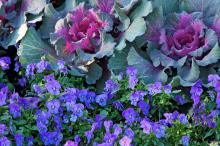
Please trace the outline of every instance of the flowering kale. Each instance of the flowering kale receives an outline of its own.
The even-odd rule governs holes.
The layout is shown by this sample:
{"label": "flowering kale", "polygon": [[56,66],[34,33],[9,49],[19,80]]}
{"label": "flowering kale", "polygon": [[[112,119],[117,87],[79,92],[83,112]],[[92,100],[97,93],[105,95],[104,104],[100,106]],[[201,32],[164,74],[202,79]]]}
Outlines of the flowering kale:
{"label": "flowering kale", "polygon": [[[151,83],[157,81],[166,82],[170,81],[179,82],[185,86],[191,85],[199,79],[206,81],[208,74],[217,72],[213,69],[220,66],[217,63],[220,58],[219,39],[219,23],[220,18],[218,14],[219,10],[218,5],[220,5],[220,1],[216,0],[211,1],[211,0],[206,1],[202,0],[190,0],[184,1],[174,0],[169,2],[153,1],[153,8],[154,6],[153,12],[146,17],[147,30],[145,34],[145,40],[141,38],[139,42],[137,41],[141,45],[134,45],[130,49],[127,58],[128,65],[135,66],[138,70],[138,74],[144,83]],[[147,46],[147,53],[143,52],[143,47]]]}
{"label": "flowering kale", "polygon": [[[105,56],[109,56],[113,54],[113,50],[115,45],[114,39],[109,32],[112,30],[112,25],[113,21],[110,14],[87,7],[87,4],[81,3],[77,6],[75,6],[73,1],[72,0],[65,2],[63,9],[57,11],[52,5],[48,4],[45,9],[45,21],[52,23],[46,23],[42,25],[39,31],[41,36],[38,34],[34,28],[29,29],[26,34],[19,47],[19,52],[20,60],[23,64],[27,64],[27,61],[34,63],[41,60],[42,56],[43,57],[52,62],[63,59],[71,69],[74,75],[86,76],[87,82],[91,84],[95,83],[102,75],[102,68],[96,63],[96,59],[102,58]],[[37,54],[34,57],[27,53],[29,52],[33,52]],[[62,66],[59,62],[58,67],[59,68]],[[100,8],[104,8],[100,4]],[[53,10],[53,14],[49,13]],[[27,43],[29,44],[27,48]],[[37,40],[39,41],[32,41]]]}

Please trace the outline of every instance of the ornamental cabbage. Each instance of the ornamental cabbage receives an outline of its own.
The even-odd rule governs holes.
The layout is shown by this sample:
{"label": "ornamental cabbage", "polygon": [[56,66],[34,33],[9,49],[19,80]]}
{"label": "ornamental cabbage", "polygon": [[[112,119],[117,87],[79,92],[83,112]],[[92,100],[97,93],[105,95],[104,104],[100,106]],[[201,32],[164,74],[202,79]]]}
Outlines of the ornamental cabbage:
{"label": "ornamental cabbage", "polygon": [[173,83],[179,82],[183,85],[188,86],[193,84],[199,79],[206,80],[209,73],[216,73],[215,67],[217,69],[219,65],[217,63],[220,58],[219,37],[220,28],[219,26],[220,22],[219,9],[220,1],[216,0],[189,0],[185,1],[173,0],[157,0],[153,1],[154,9],[152,13],[146,17],[147,29],[145,36],[147,49],[146,53],[140,48],[131,48],[128,57],[128,64],[135,66],[139,69],[139,74],[145,83],[148,83],[154,81],[159,81],[166,82],[170,81]]}

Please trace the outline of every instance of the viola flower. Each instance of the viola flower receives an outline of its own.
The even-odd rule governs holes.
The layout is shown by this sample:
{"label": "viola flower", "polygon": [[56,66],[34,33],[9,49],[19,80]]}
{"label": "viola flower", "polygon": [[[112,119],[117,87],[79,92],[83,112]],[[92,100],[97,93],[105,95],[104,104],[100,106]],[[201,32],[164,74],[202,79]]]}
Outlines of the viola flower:
{"label": "viola flower", "polygon": [[155,82],[154,84],[150,84],[148,87],[149,94],[151,95],[158,94],[162,92],[162,83],[160,82]]}
{"label": "viola flower", "polygon": [[18,100],[20,97],[18,93],[13,93],[10,97],[10,103],[18,103]]}
{"label": "viola flower", "polygon": [[137,112],[132,108],[129,108],[127,109],[122,112],[122,116],[126,119],[126,122],[130,125],[134,122],[138,120],[138,116],[139,116]]}
{"label": "viola flower", "polygon": [[215,74],[210,74],[208,77],[208,81],[212,87],[215,87],[217,82],[219,82],[220,78],[219,75]]}
{"label": "viola flower", "polygon": [[142,90],[138,91],[137,91],[131,94],[129,100],[130,98],[131,104],[132,105],[136,106],[137,104],[137,102],[144,100],[144,97],[147,93],[144,91],[140,91]]}
{"label": "viola flower", "polygon": [[120,140],[119,142],[120,146],[130,146],[132,141],[129,137],[125,136],[121,139]]}
{"label": "viola flower", "polygon": [[9,68],[10,63],[11,65],[11,61],[10,57],[0,57],[0,65],[3,71],[4,70],[8,70]]}
{"label": "viola flower", "polygon": [[23,77],[18,80],[18,84],[22,87],[24,87],[26,84],[26,79],[27,78]]}
{"label": "viola flower", "polygon": [[173,120],[177,120],[179,116],[179,112],[178,111],[174,111],[172,114]]}
{"label": "viola flower", "polygon": [[16,146],[23,146],[24,140],[24,136],[21,134],[16,134],[14,137],[16,144]]}
{"label": "viola flower", "polygon": [[39,121],[44,124],[46,125],[47,123],[48,125],[49,119],[51,117],[51,113],[46,111],[38,110],[36,112],[37,121]]}
{"label": "viola flower", "polygon": [[124,135],[130,137],[128,138],[133,139],[135,136],[135,134],[131,128],[126,128],[128,129],[125,129]]}
{"label": "viola flower", "polygon": [[103,89],[107,92],[114,93],[119,89],[119,84],[116,83],[111,80],[109,80],[105,82],[105,89]]}
{"label": "viola flower", "polygon": [[36,68],[36,64],[28,64],[26,68],[26,77],[29,77],[34,75],[34,72]]}
{"label": "viola flower", "polygon": [[21,116],[21,109],[19,105],[18,104],[12,103],[13,104],[9,104],[9,110],[11,114],[13,117],[13,118],[17,118]]}
{"label": "viola flower", "polygon": [[59,100],[53,99],[55,100],[47,101],[46,105],[48,109],[49,112],[53,114],[58,114],[59,112],[60,104]]}
{"label": "viola flower", "polygon": [[164,113],[164,117],[166,118],[165,121],[166,124],[171,125],[173,124],[173,114],[171,113]]}
{"label": "viola flower", "polygon": [[152,127],[153,131],[157,138],[161,138],[165,136],[165,127],[162,125],[155,123],[153,123]]}
{"label": "viola flower", "polygon": [[129,88],[134,89],[136,85],[138,82],[138,80],[136,76],[137,76],[137,69],[133,67],[127,67],[126,74],[128,75],[129,79]]}
{"label": "viola flower", "polygon": [[55,80],[51,80],[53,81],[48,81],[45,86],[49,93],[53,94],[54,95],[59,95],[60,93],[61,86],[59,82]]}
{"label": "viola flower", "polygon": [[93,132],[91,131],[87,131],[86,130],[85,135],[87,139],[87,144],[89,144],[93,136]]}
{"label": "viola flower", "polygon": [[33,146],[33,142],[34,140],[33,136],[28,137],[26,138],[27,144],[27,146]]}
{"label": "viola flower", "polygon": [[192,96],[200,96],[202,94],[203,90],[202,88],[202,84],[201,80],[200,80],[196,82],[191,88],[190,92]]}
{"label": "viola flower", "polygon": [[141,126],[139,127],[143,128],[143,132],[147,134],[148,136],[152,131],[151,121],[150,123],[148,120],[144,119],[140,122]]}
{"label": "viola flower", "polygon": [[49,74],[51,75],[44,76],[44,80],[48,82],[50,81],[54,81],[55,79],[54,75],[53,74]]}
{"label": "viola flower", "polygon": [[74,141],[77,143],[79,143],[81,140],[79,135],[75,135],[74,137]]}
{"label": "viola flower", "polygon": [[38,64],[37,62],[36,69],[37,67],[37,72],[40,73],[45,72],[43,71],[49,68],[49,63],[47,61],[43,60],[41,60]]}
{"label": "viola flower", "polygon": [[114,134],[114,136],[115,134],[117,138],[122,132],[122,129],[119,125],[115,124],[114,126],[113,124]]}
{"label": "viola flower", "polygon": [[172,87],[169,83],[167,86],[166,84],[163,88],[163,89],[166,94],[170,94],[172,91]]}
{"label": "viola flower", "polygon": [[115,135],[108,132],[106,133],[105,134],[105,135],[103,139],[103,140],[105,143],[113,145],[115,142],[117,138]]}
{"label": "viola flower", "polygon": [[21,67],[21,63],[17,61],[15,63],[14,70],[15,72],[19,72],[19,71]]}
{"label": "viola flower", "polygon": [[65,67],[65,61],[61,60],[58,60],[57,62],[58,68],[60,72],[66,74],[68,71],[67,67]]}
{"label": "viola flower", "polygon": [[181,139],[181,141],[183,145],[184,146],[188,146],[189,144],[190,138],[187,136],[183,136]]}
{"label": "viola flower", "polygon": [[6,105],[6,103],[7,95],[2,92],[0,92],[0,106]]}
{"label": "viola flower", "polygon": [[175,97],[175,101],[179,104],[181,105],[185,104],[185,102],[184,98],[180,95],[176,95]]}
{"label": "viola flower", "polygon": [[7,129],[6,125],[5,124],[1,124],[0,122],[0,136],[4,135],[4,134]]}
{"label": "viola flower", "polygon": [[42,94],[43,93],[43,89],[38,85],[34,84],[33,87],[34,91],[38,94]]}
{"label": "viola flower", "polygon": [[64,146],[78,146],[78,144],[76,142],[69,140],[65,142],[67,143],[64,144]]}
{"label": "viola flower", "polygon": [[219,110],[220,108],[220,93],[217,93],[216,102],[217,105],[216,106]]}
{"label": "viola flower", "polygon": [[106,94],[102,94],[97,96],[96,97],[96,103],[97,103],[101,106],[103,107],[107,105],[108,95]]}
{"label": "viola flower", "polygon": [[26,110],[30,109],[34,109],[38,107],[38,104],[40,101],[38,97],[30,97],[26,98],[18,98],[18,102],[20,106],[21,106]]}
{"label": "viola flower", "polygon": [[37,125],[38,131],[41,135],[41,133],[46,133],[48,130],[47,126],[41,122],[37,121]]}
{"label": "viola flower", "polygon": [[11,142],[9,141],[7,137],[0,137],[0,145],[3,146],[11,146]]}
{"label": "viola flower", "polygon": [[187,124],[188,122],[188,120],[185,114],[180,114],[179,117],[179,121],[183,124]]}
{"label": "viola flower", "polygon": [[110,131],[111,126],[113,126],[113,122],[109,120],[110,121],[104,121],[104,125],[106,132],[107,133],[111,132]]}
{"label": "viola flower", "polygon": [[144,115],[148,115],[150,109],[150,105],[144,101],[140,101],[139,103],[138,101],[138,105]]}
{"label": "viola flower", "polygon": [[124,107],[123,104],[119,101],[114,101],[112,104],[117,110],[122,111]]}
{"label": "viola flower", "polygon": [[72,109],[72,113],[71,116],[70,121],[75,122],[76,122],[77,119],[83,116],[83,113],[84,105],[79,103],[80,104],[77,104],[73,105],[71,111]]}

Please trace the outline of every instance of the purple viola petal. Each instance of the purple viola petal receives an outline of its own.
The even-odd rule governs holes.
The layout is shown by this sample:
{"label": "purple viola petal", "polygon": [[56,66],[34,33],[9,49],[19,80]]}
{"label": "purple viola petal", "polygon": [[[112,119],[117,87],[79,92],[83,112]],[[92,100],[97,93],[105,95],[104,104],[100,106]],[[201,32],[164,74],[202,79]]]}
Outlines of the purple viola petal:
{"label": "purple viola petal", "polygon": [[130,145],[132,141],[133,140],[128,137],[128,136],[124,136],[122,139],[121,138],[119,142],[120,146],[130,146]]}
{"label": "purple viola petal", "polygon": [[2,69],[3,70],[8,70],[9,68],[10,63],[11,65],[11,61],[10,57],[0,57],[0,66]]}
{"label": "purple viola petal", "polygon": [[147,121],[149,120],[144,119],[140,122],[141,126],[139,127],[143,128],[143,132],[147,134],[148,136],[152,131],[152,127],[151,122]]}

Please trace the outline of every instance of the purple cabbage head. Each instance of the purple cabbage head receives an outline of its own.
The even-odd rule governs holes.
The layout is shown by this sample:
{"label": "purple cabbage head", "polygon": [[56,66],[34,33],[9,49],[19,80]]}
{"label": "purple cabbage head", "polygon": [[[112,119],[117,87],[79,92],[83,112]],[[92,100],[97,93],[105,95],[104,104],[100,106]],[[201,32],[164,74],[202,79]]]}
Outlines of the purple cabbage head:
{"label": "purple cabbage head", "polygon": [[[216,0],[210,0],[206,1],[202,0],[191,0],[185,1],[171,0],[153,1],[154,10],[146,17],[147,30],[145,34],[145,38],[147,42],[147,57],[142,57],[139,51],[130,51],[127,64],[136,66],[140,68],[139,72],[142,76],[146,77],[150,80],[166,82],[169,81],[177,81],[186,87],[195,83],[199,78],[206,82],[208,74],[215,73],[215,67],[219,67],[217,63],[220,58],[219,37],[220,28],[219,26],[220,18],[218,5],[220,5],[220,1]],[[139,58],[138,60],[134,59],[134,56]],[[142,70],[145,66],[146,70]],[[143,80],[147,83],[147,79]]]}

